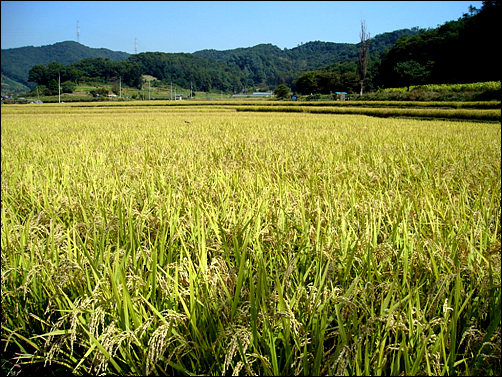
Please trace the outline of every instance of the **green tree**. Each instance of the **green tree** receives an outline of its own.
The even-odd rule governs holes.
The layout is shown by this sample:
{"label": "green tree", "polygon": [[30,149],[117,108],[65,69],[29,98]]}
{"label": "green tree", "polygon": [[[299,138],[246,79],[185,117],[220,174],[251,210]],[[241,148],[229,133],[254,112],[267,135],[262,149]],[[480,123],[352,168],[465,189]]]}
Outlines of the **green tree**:
{"label": "green tree", "polygon": [[61,64],[57,62],[52,62],[47,65],[47,75],[49,76],[49,80],[53,79],[58,80],[59,74],[61,77],[61,81],[66,81],[66,67]]}
{"label": "green tree", "polygon": [[61,92],[64,93],[73,93],[73,92],[76,88],[76,84],[70,81],[66,81],[62,83],[61,84]]}
{"label": "green tree", "polygon": [[423,83],[428,76],[430,75],[430,71],[427,66],[424,66],[417,62],[413,60],[409,60],[404,62],[400,62],[396,64],[395,70],[401,78],[403,80],[403,84],[407,86],[410,91],[410,85],[414,85]]}
{"label": "green tree", "polygon": [[308,94],[313,93],[317,91],[318,82],[317,81],[316,74],[314,71],[310,71],[305,73],[299,77],[296,83],[296,87],[298,91],[299,92],[303,94]]}
{"label": "green tree", "polygon": [[317,88],[316,92],[323,94],[328,94],[332,92],[341,90],[341,86],[340,75],[335,72],[317,72],[316,74],[317,84]]}
{"label": "green tree", "polygon": [[27,80],[31,82],[35,82],[39,85],[47,85],[48,83],[47,68],[42,64],[38,65],[36,65],[31,68],[29,72],[29,80]]}
{"label": "green tree", "polygon": [[279,99],[285,99],[289,97],[290,91],[288,87],[284,84],[279,84],[274,91],[274,95]]}
{"label": "green tree", "polygon": [[359,82],[359,77],[357,73],[355,72],[345,72],[341,74],[341,85],[342,91],[351,92],[356,92],[359,88],[360,83]]}
{"label": "green tree", "polygon": [[55,95],[59,93],[58,81],[55,79],[51,79],[49,82],[48,87],[48,91],[47,95]]}
{"label": "green tree", "polygon": [[74,82],[76,84],[78,84],[83,76],[84,76],[84,72],[82,70],[75,68],[67,68],[67,72],[66,72],[68,80],[70,80]]}

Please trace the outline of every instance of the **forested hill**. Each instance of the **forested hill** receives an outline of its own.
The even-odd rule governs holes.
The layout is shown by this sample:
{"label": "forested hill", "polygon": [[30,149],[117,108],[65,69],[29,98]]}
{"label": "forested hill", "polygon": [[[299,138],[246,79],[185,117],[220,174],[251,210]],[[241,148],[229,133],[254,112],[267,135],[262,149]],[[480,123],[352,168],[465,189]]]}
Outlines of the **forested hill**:
{"label": "forested hill", "polygon": [[103,48],[91,48],[74,41],[65,41],[50,45],[35,47],[31,46],[1,50],[1,74],[26,86],[33,86],[33,83],[28,82],[29,71],[33,66],[41,64],[47,65],[52,62],[57,62],[63,65],[67,65],[81,60],[85,58],[94,58],[99,57],[104,58],[108,58],[113,61],[118,61],[126,59],[131,55],[125,52],[114,51]]}
{"label": "forested hill", "polygon": [[[274,86],[283,82],[290,84],[304,72],[321,68],[330,64],[336,64],[357,59],[359,48],[357,44],[338,43],[317,41],[305,43],[291,49],[282,49],[271,44],[262,44],[247,48],[239,48],[225,51],[209,50],[198,51],[192,54],[178,53],[147,52],[135,55],[103,49],[89,48],[76,42],[66,41],[47,46],[37,47],[26,47],[2,50],[2,83],[7,78],[27,87],[33,87],[36,83],[28,81],[30,69],[38,65],[47,65],[52,62],[57,62],[63,65],[79,62],[87,58],[108,58],[112,61],[127,60],[139,64],[143,74],[148,74],[156,77],[160,80],[168,80],[184,87],[192,81],[198,82],[197,89],[239,90],[243,87],[264,86]],[[370,51],[378,54],[392,47],[399,37],[416,35],[419,31],[415,29],[404,29],[378,35],[373,38]]]}
{"label": "forested hill", "polygon": [[[360,48],[358,44],[339,43],[315,41],[303,44],[291,49],[282,49],[272,44],[260,44],[256,46],[222,51],[214,50],[204,50],[195,52],[191,54],[185,53],[146,52],[130,56],[127,61],[136,65],[142,73],[150,75],[165,83],[172,82],[187,89],[192,83],[196,89],[202,91],[221,90],[227,92],[238,92],[252,88],[257,88],[270,90],[282,83],[292,87],[299,76],[306,72],[338,64],[350,64],[349,70],[355,70]],[[379,56],[392,47],[400,37],[406,36],[410,37],[424,31],[416,29],[405,29],[378,35],[372,39],[373,46],[370,50],[370,55]]]}
{"label": "forested hill", "polygon": [[293,91],[303,94],[317,93],[326,94],[338,91],[357,92],[362,82],[366,92],[381,88],[398,87],[434,83],[463,83],[500,80],[500,64],[496,47],[500,44],[500,20],[502,16],[500,1],[484,1],[481,9],[470,7],[469,12],[457,20],[448,22],[434,29],[403,29],[370,37],[367,74],[361,76],[358,64],[361,44],[353,44],[315,41],[302,44],[290,49],[283,49],[271,44],[260,44],[256,46],[222,51],[212,50],[203,50],[191,53],[146,52],[134,55],[102,49],[92,49],[73,42],[64,42],[49,46],[2,50],[2,94],[6,76],[32,88],[37,85],[56,88],[58,77],[67,83],[68,90],[79,83],[120,81],[125,85],[140,88],[144,75],[154,76],[163,85],[171,83],[184,88],[192,87],[197,91],[222,91],[235,93],[244,90],[272,90],[283,82]]}
{"label": "forested hill", "polygon": [[[359,53],[360,44],[339,43],[314,41],[302,44],[292,49],[283,49],[271,44],[262,44],[252,47],[220,51],[216,50],[203,50],[194,52],[194,56],[209,58],[226,63],[229,67],[237,68],[243,72],[248,79],[246,84],[250,86],[265,83],[273,86],[283,82],[289,84],[304,72],[319,69],[330,65],[350,62],[355,63]],[[379,55],[392,48],[398,39],[404,36],[411,37],[424,31],[417,28],[403,29],[378,35],[371,39],[369,53],[375,55]]]}
{"label": "forested hill", "polygon": [[[308,65],[319,67],[323,65],[325,60],[329,60],[328,65],[333,61],[342,59],[348,56],[356,56],[359,52],[359,44],[341,43],[315,41],[313,42],[303,43],[294,48],[281,50],[280,48],[271,44],[262,44],[252,47],[227,50],[218,50],[210,49],[193,52],[194,55],[222,61],[230,61],[236,56],[241,56],[257,54],[269,55],[282,60],[286,59],[291,61],[309,59]],[[377,35],[371,38],[370,49],[370,53],[375,52],[382,52],[393,47],[397,40],[403,36],[410,36],[415,35],[421,32],[417,27],[410,29],[402,29]]]}
{"label": "forested hill", "polygon": [[466,14],[456,21],[449,21],[435,29],[431,29],[412,37],[400,39],[384,58],[379,68],[378,74],[374,81],[377,86],[395,87],[413,84],[432,83],[464,83],[484,81],[501,81],[499,49],[501,38],[502,1],[484,1],[481,9],[471,9],[470,14]]}

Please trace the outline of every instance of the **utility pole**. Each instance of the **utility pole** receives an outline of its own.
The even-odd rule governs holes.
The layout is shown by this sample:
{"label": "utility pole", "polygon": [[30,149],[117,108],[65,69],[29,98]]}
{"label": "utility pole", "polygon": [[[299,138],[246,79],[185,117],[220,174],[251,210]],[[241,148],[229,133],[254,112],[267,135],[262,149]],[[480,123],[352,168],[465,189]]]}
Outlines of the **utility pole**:
{"label": "utility pole", "polygon": [[121,99],[121,76],[119,76],[119,94],[120,92],[119,96]]}
{"label": "utility pole", "polygon": [[58,103],[61,103],[61,98],[60,100],[61,92],[60,77],[60,72],[58,75]]}
{"label": "utility pole", "polygon": [[191,80],[190,87],[190,98],[192,99],[193,98],[192,96],[193,90],[192,92],[193,85],[192,87],[192,82]]}
{"label": "utility pole", "polygon": [[149,87],[149,101],[151,99],[150,92],[150,80],[148,81]]}
{"label": "utility pole", "polygon": [[170,100],[172,100],[172,80],[171,83],[170,96]]}

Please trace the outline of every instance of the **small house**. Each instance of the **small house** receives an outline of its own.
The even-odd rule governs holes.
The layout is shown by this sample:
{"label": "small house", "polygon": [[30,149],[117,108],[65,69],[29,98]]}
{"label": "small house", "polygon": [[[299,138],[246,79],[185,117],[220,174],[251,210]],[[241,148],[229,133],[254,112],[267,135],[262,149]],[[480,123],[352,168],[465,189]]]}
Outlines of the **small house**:
{"label": "small house", "polygon": [[345,101],[346,97],[346,95],[349,93],[345,92],[335,92],[336,98],[337,100],[341,101]]}

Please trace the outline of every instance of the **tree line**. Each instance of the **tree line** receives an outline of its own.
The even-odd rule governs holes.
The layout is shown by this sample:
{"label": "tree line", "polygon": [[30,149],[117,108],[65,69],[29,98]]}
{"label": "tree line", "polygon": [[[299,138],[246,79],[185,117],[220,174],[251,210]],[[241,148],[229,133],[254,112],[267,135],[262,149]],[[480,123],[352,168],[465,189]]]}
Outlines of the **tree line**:
{"label": "tree line", "polygon": [[36,65],[29,71],[29,80],[36,83],[49,92],[53,92],[60,78],[63,91],[71,91],[74,86],[84,82],[111,82],[121,80],[122,84],[132,87],[141,88],[143,75],[155,76],[163,85],[171,83],[186,88],[192,87],[200,92],[220,91],[236,93],[250,89],[270,90],[281,84],[288,86],[292,91],[302,94],[318,93],[325,94],[340,91],[358,94],[363,86],[367,92],[380,88],[401,87],[421,84],[446,83],[459,83],[500,80],[499,61],[495,53],[500,35],[501,3],[497,1],[484,1],[481,10],[472,7],[459,19],[430,30],[414,28],[382,34],[370,39],[364,26],[361,32],[361,44],[344,44],[318,41],[300,45],[293,49],[281,49],[270,44],[224,51],[204,50],[192,54],[178,53],[146,52],[129,56],[126,60],[114,61],[107,58],[87,58],[65,66],[54,62],[47,65]]}
{"label": "tree line", "polygon": [[[393,47],[382,52],[371,50],[371,40],[368,59],[367,73],[363,85],[371,91],[380,88],[407,87],[423,84],[447,84],[495,81],[500,81],[500,61],[496,47],[500,44],[501,1],[484,1],[480,10],[470,6],[468,12],[456,21],[451,21],[433,29],[421,30],[413,36],[405,35],[399,38]],[[362,68],[356,59],[352,59],[345,62],[324,67],[320,70],[304,73],[297,80],[295,89],[302,94],[317,93],[330,93],[345,87],[347,91],[357,92],[353,74],[359,73]],[[352,73],[351,80],[340,79],[348,72]]]}
{"label": "tree line", "polygon": [[46,67],[44,64],[33,66],[29,72],[29,81],[36,82],[42,94],[49,95],[57,94],[59,82],[61,86],[62,93],[70,93],[75,89],[76,85],[87,82],[98,82],[107,83],[111,81],[120,81],[125,85],[138,88],[141,84],[142,71],[140,66],[128,60],[118,61],[113,61],[108,58],[86,58],[77,62],[69,64],[65,66],[57,62],[49,63]]}
{"label": "tree line", "polygon": [[64,66],[56,61],[45,65],[35,65],[29,72],[29,81],[35,82],[44,95],[57,94],[59,82],[63,93],[72,92],[78,84],[88,82],[101,83],[120,82],[124,85],[140,89],[143,83],[142,75],[153,75],[162,85],[171,83],[186,88],[192,86],[196,87],[198,91],[206,91],[219,90],[227,92],[235,92],[241,89],[245,84],[246,79],[243,73],[236,69],[210,59],[196,57],[190,54],[172,54],[157,52],[146,52],[130,56],[127,60],[119,61],[113,61],[108,58],[89,58]]}
{"label": "tree line", "polygon": [[385,56],[378,69],[378,74],[374,79],[376,85],[383,87],[400,87],[423,84],[456,83],[464,83],[500,80],[500,61],[497,48],[500,44],[501,29],[500,24],[502,3],[498,1],[484,1],[481,10],[469,6],[469,13],[465,13],[459,20],[447,22],[443,25],[411,37],[404,37],[398,40],[396,44]]}
{"label": "tree line", "polygon": [[[80,83],[89,82],[107,83],[122,80],[122,84],[139,89],[142,84],[141,75],[152,75],[158,80],[157,84],[173,84],[185,88],[192,87],[199,91],[220,91],[236,93],[244,91],[270,90],[280,84],[284,84],[297,92],[297,84],[307,92],[325,92],[327,87],[337,85],[337,90],[352,91],[357,68],[358,45],[353,44],[315,41],[302,44],[292,49],[281,49],[271,44],[262,44],[253,47],[222,51],[210,50],[199,51],[192,54],[178,53],[146,52],[129,56],[126,60],[118,61],[100,57],[84,59],[64,66],[54,62],[47,65],[36,65],[29,71],[29,81],[39,84],[39,89],[46,94],[57,93],[58,76],[60,74],[63,92],[69,91]],[[369,52],[376,54],[393,45],[400,36],[416,34],[419,30],[415,28],[399,30],[379,35],[372,39]],[[302,82],[312,81],[311,77],[297,81],[303,73],[316,70],[324,66],[323,70],[331,73],[314,72],[316,77],[324,76],[319,85],[303,85]]]}

